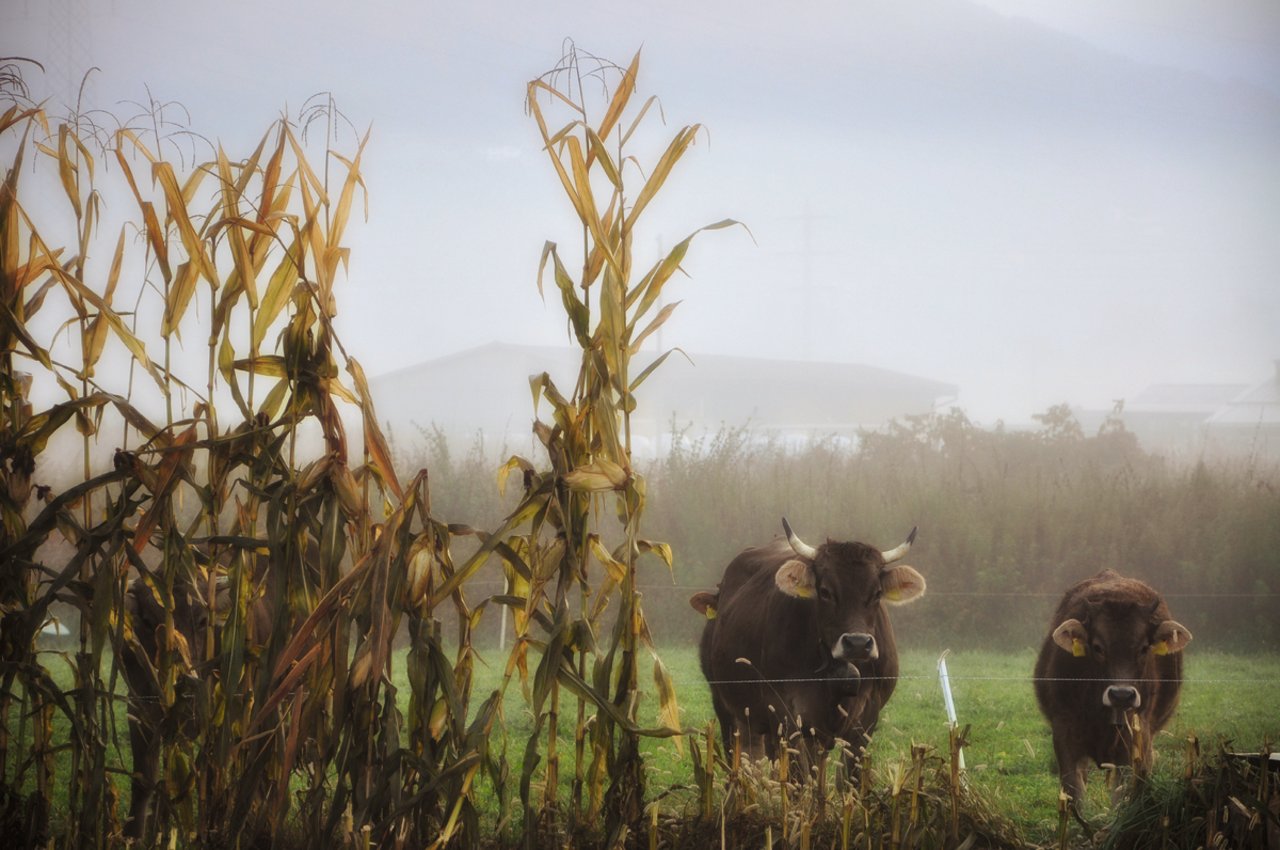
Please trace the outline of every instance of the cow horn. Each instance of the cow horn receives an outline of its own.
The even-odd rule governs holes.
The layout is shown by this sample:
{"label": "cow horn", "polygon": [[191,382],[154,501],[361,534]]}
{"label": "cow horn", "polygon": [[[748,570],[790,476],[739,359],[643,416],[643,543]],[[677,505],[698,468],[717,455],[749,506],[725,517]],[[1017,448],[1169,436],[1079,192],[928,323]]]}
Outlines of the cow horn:
{"label": "cow horn", "polygon": [[813,547],[806,544],[796,536],[786,518],[784,516],[781,521],[789,543],[797,555],[812,560],[816,558],[817,550]]}
{"label": "cow horn", "polygon": [[909,550],[917,534],[917,528],[914,526],[904,542],[893,549],[882,552],[883,559],[887,565],[903,558]]}

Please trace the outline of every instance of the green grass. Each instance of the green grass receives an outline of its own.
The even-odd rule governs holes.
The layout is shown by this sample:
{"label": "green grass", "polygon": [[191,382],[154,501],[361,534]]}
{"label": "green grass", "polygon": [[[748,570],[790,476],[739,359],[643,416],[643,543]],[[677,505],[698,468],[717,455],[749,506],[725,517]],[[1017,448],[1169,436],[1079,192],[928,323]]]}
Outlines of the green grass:
{"label": "green grass", "polygon": [[[971,725],[965,756],[969,781],[994,807],[1012,819],[1030,842],[1047,842],[1056,830],[1058,789],[1049,730],[1037,707],[1030,681],[1036,651],[1029,648],[1015,652],[958,651],[947,658],[960,725]],[[1240,749],[1252,750],[1280,740],[1280,654],[1243,655],[1205,652],[1190,654],[1179,713],[1156,741],[1156,771],[1180,773],[1184,765],[1187,735],[1197,735],[1206,754],[1224,740],[1233,740]],[[945,754],[949,735],[935,666],[940,651],[913,650],[902,653],[900,685],[884,711],[869,752],[872,767],[906,759],[912,743],[926,744]],[[703,729],[714,715],[693,647],[666,648],[661,655],[678,684],[684,725]],[[680,757],[670,742],[655,742],[650,749],[650,774],[666,778],[668,784],[692,784],[689,756]],[[1090,819],[1105,818],[1110,806],[1100,770],[1090,774]],[[646,720],[656,715],[656,708],[648,702]]]}
{"label": "green grass", "polygon": [[[969,782],[996,809],[1012,819],[1029,842],[1049,842],[1057,826],[1057,784],[1048,727],[1037,709],[1029,680],[1036,653],[1028,648],[1014,652],[958,651],[947,658],[960,723],[971,727],[965,755]],[[1158,772],[1180,776],[1184,764],[1187,735],[1198,735],[1204,753],[1211,753],[1222,740],[1233,741],[1240,750],[1252,750],[1280,740],[1280,654],[1245,655],[1214,652],[1190,652],[1180,708],[1172,723],[1156,740]],[[938,650],[913,650],[902,653],[902,679],[883,715],[868,756],[872,770],[907,759],[912,743],[925,744],[945,753],[948,735],[936,668]],[[671,739],[646,741],[645,754],[650,798],[661,796],[663,812],[675,813],[696,808],[692,768],[687,745],[681,754]],[[701,730],[714,721],[709,692],[698,665],[696,647],[664,647],[660,654],[677,685],[683,726]],[[518,823],[518,766],[532,722],[517,683],[513,681],[505,702],[507,754],[512,763],[511,803],[504,811]],[[499,685],[505,658],[492,649],[481,652],[472,703],[477,704]],[[562,704],[561,776],[565,783],[572,774],[572,732],[577,703]],[[1090,775],[1090,819],[1105,820],[1111,808],[1100,771]],[[641,658],[641,685],[651,689],[641,704],[641,724],[657,726],[657,704],[652,692],[649,658]],[[481,805],[489,825],[495,824],[499,807],[487,782],[480,783]],[[117,718],[123,760],[128,758],[122,710]],[[64,664],[53,664],[55,678],[71,684]],[[121,774],[117,779],[123,806],[127,798],[127,782]],[[407,703],[407,681],[396,681],[401,699]],[[58,771],[65,778],[68,761],[60,757]],[[392,669],[404,671],[403,658],[397,657]],[[65,801],[61,801],[54,817],[65,816]]]}

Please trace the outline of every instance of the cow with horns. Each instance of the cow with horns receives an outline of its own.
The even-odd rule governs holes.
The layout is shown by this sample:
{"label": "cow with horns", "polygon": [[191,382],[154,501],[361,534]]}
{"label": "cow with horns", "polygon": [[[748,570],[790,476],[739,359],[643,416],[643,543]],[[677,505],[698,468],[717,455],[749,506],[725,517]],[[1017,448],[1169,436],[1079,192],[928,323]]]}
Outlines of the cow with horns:
{"label": "cow with horns", "polygon": [[798,538],[784,517],[785,539],[743,551],[728,565],[716,593],[700,592],[691,597],[691,606],[708,617],[700,646],[701,667],[708,680],[727,755],[733,751],[735,733],[747,754],[777,758],[780,743],[799,735],[806,745],[802,751],[812,764],[838,740],[846,742],[847,763],[853,768],[895,686],[899,668],[896,645],[886,606],[914,601],[925,592],[925,579],[911,566],[896,564],[907,552],[916,535],[914,528],[903,544],[884,552],[864,543],[829,541],[814,548]]}
{"label": "cow with horns", "polygon": [[1088,762],[1149,767],[1152,757],[1152,736],[1168,723],[1178,703],[1182,676],[1182,651],[1192,637],[1188,629],[1172,619],[1166,603],[1156,591],[1143,582],[1106,570],[1069,588],[1059,604],[1035,665],[1035,693],[1040,707],[1051,727],[1061,786],[1077,804],[1082,799]]}

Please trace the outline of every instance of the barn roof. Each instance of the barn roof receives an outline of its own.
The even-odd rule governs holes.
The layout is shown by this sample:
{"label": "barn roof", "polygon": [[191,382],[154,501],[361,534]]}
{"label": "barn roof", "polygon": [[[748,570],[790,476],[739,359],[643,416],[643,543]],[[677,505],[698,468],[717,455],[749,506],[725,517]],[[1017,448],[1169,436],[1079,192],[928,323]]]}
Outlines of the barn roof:
{"label": "barn roof", "polygon": [[1244,389],[1218,410],[1207,420],[1210,427],[1229,427],[1242,426],[1249,427],[1266,426],[1271,427],[1280,426],[1280,362],[1277,362],[1275,375]]}
{"label": "barn roof", "polygon": [[[723,355],[674,353],[636,390],[640,415],[666,425],[674,415],[683,422],[696,422],[710,427],[748,425],[781,429],[843,429],[880,424],[905,415],[926,413],[957,396],[956,385],[863,364],[793,361]],[[528,377],[546,371],[566,395],[571,389],[582,353],[575,348],[492,342],[380,375],[371,381],[381,416],[391,419],[408,418],[420,423],[474,419],[475,427],[488,426],[499,414],[509,420],[527,420],[531,412]],[[657,354],[645,352],[637,357],[632,374],[638,374]]]}

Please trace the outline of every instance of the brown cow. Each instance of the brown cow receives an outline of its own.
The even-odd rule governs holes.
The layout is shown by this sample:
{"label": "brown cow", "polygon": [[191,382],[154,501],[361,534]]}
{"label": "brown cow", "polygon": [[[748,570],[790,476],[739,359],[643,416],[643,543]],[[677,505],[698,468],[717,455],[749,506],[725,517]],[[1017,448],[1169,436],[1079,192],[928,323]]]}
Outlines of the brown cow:
{"label": "brown cow", "polygon": [[1076,802],[1082,800],[1088,762],[1133,765],[1136,747],[1139,766],[1150,766],[1152,754],[1151,737],[1167,724],[1177,705],[1182,678],[1182,650],[1192,638],[1189,630],[1171,618],[1167,605],[1156,591],[1143,582],[1106,570],[1071,587],[1060,602],[1040,651],[1035,670],[1035,692],[1041,710],[1050,723],[1062,789]]}
{"label": "brown cow", "polygon": [[888,566],[905,555],[915,535],[914,529],[904,544],[885,552],[863,543],[829,541],[816,548],[802,542],[783,519],[787,539],[743,551],[727,567],[717,593],[696,593],[690,604],[708,617],[700,647],[701,667],[710,685],[727,755],[732,749],[735,730],[750,755],[777,758],[779,738],[802,733],[806,756],[812,763],[839,739],[849,743],[851,768],[895,687],[898,673],[898,655],[886,605],[907,603],[925,593],[925,580],[912,566]]}

